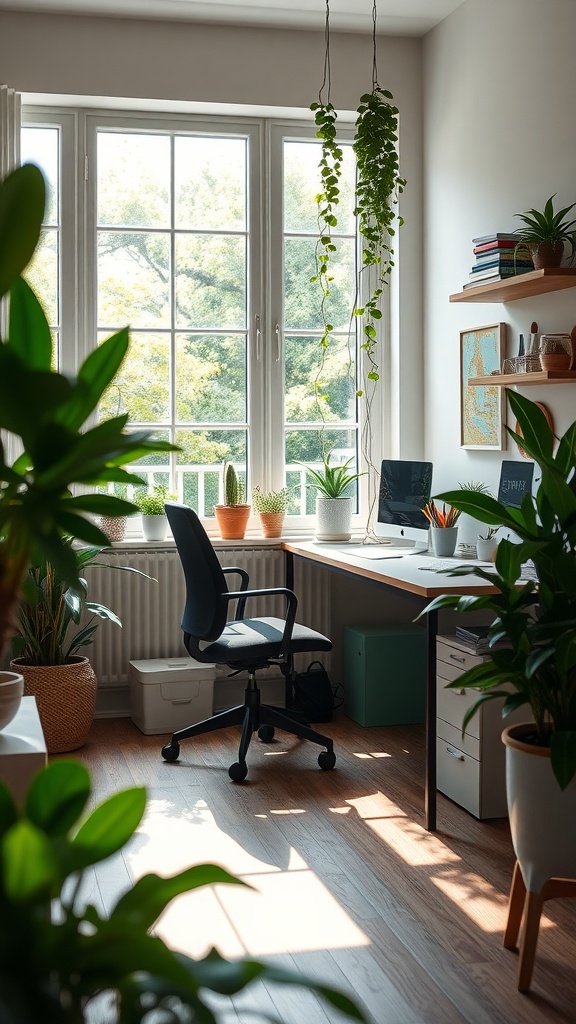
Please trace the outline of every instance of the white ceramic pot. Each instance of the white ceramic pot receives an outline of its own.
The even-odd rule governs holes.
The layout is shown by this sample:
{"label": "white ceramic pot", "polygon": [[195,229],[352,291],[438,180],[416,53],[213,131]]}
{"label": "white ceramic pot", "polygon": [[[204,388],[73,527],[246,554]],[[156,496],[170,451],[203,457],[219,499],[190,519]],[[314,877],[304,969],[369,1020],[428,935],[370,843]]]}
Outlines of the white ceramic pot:
{"label": "white ceramic pot", "polygon": [[144,539],[150,541],[165,541],[168,530],[168,520],[166,514],[160,515],[142,515],[142,524]]}
{"label": "white ceramic pot", "polygon": [[458,534],[458,526],[444,528],[431,526],[430,531],[431,540],[433,553],[438,557],[451,557],[455,552]]}
{"label": "white ceramic pot", "polygon": [[355,497],[324,498],[316,497],[316,528],[315,535],[317,540],[326,541],[345,541],[351,538],[351,521],[355,501]]}
{"label": "white ceramic pot", "polygon": [[0,671],[0,730],[3,730],[13,720],[19,709],[24,689],[24,680],[22,674],[6,671]]}
{"label": "white ceramic pot", "polygon": [[506,787],[512,840],[517,859],[528,891],[538,893],[549,878],[576,878],[576,777],[563,792],[552,772],[549,749],[524,742],[522,737],[535,728],[532,724],[522,724],[506,728],[501,736],[506,748]]}
{"label": "white ceramic pot", "polygon": [[478,537],[476,544],[477,558],[481,561],[485,561],[494,562],[496,555],[498,545],[498,541],[496,537],[488,539]]}

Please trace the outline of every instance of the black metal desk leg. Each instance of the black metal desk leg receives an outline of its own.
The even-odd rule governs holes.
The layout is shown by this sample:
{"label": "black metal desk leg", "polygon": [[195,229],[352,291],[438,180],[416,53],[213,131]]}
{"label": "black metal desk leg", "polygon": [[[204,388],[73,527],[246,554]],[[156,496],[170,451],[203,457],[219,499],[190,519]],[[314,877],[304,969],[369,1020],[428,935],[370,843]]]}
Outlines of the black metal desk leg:
{"label": "black metal desk leg", "polygon": [[294,556],[292,552],[286,551],[285,554],[285,585],[287,589],[294,590]]}
{"label": "black metal desk leg", "polygon": [[437,789],[437,755],[436,751],[437,715],[436,641],[438,626],[438,611],[430,611],[426,617],[427,647],[426,730],[425,806],[425,826],[428,831],[436,831]]}

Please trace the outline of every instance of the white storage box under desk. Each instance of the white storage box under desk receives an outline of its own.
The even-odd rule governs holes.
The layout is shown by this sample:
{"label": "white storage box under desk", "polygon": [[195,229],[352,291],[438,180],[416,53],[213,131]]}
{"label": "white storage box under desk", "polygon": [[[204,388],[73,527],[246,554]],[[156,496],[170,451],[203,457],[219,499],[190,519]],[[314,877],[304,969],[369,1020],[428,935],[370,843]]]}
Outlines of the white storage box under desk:
{"label": "white storage box under desk", "polygon": [[129,673],[132,720],[145,735],[169,733],[211,717],[213,710],[213,697],[215,665],[198,663],[194,658],[179,658],[139,660],[129,662]]}

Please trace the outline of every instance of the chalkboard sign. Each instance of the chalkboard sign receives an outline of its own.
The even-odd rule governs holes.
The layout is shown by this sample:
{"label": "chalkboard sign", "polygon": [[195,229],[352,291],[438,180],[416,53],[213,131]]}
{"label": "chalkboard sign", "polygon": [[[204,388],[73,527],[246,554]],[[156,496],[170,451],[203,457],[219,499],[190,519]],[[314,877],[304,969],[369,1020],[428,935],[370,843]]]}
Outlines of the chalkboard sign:
{"label": "chalkboard sign", "polygon": [[506,460],[502,461],[498,493],[498,501],[508,507],[520,508],[523,499],[526,494],[531,494],[534,469],[534,463]]}

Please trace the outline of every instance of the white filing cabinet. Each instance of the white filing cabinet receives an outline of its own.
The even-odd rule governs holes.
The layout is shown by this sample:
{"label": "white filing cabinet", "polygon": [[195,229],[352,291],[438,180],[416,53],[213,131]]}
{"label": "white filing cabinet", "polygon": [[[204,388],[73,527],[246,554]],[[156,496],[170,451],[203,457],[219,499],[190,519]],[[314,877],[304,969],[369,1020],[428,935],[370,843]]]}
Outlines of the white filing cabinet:
{"label": "white filing cabinet", "polygon": [[[466,733],[462,738],[462,723],[465,712],[478,700],[479,692],[473,689],[445,689],[446,684],[456,679],[465,671],[488,658],[473,653],[454,636],[438,636],[437,642],[437,789],[480,819],[507,816],[505,781],[505,748],[500,738],[504,725],[501,715],[502,699],[486,702],[468,725]],[[516,720],[525,720],[527,716],[525,712],[506,718],[506,726]]]}

